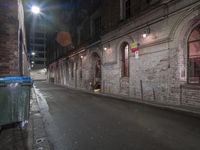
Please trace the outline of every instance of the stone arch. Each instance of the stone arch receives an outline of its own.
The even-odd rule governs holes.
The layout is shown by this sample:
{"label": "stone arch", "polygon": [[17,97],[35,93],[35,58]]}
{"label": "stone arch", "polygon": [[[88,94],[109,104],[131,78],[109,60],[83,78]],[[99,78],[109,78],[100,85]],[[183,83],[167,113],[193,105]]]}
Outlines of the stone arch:
{"label": "stone arch", "polygon": [[181,27],[181,31],[176,35],[178,47],[178,51],[179,61],[178,63],[180,71],[180,79],[181,79],[186,82],[188,77],[187,73],[188,71],[188,39],[190,35],[190,34],[195,27],[200,24],[200,15],[198,16],[197,16],[189,20],[187,21],[189,22],[183,23],[185,24]]}
{"label": "stone arch", "polygon": [[196,17],[200,14],[199,11],[199,6],[200,8],[199,4],[198,6],[196,6],[193,8],[191,9],[190,7],[190,11],[186,11],[181,17],[178,18],[176,22],[172,28],[170,33],[169,34],[169,39],[176,39],[180,32],[184,30],[181,29],[181,26],[182,28],[184,23],[185,25],[188,21],[189,20],[194,20],[192,19]]}
{"label": "stone arch", "polygon": [[131,36],[125,36],[125,37],[121,39],[118,41],[116,42],[119,44],[116,45],[116,49],[118,52],[119,54],[121,46],[121,45],[126,42],[126,43],[130,44],[133,40]]}
{"label": "stone arch", "polygon": [[102,61],[102,53],[101,53],[99,48],[95,49],[94,49],[90,51],[90,58],[92,58],[92,56],[94,53],[98,54],[98,55],[101,59]]}

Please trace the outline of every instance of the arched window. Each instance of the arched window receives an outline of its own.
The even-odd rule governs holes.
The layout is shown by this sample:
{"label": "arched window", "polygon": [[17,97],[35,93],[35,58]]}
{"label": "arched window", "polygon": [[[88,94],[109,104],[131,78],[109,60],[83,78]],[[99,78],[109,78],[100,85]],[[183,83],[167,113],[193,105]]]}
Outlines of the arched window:
{"label": "arched window", "polygon": [[74,78],[74,62],[72,60],[71,65],[71,78]]}
{"label": "arched window", "polygon": [[200,25],[199,25],[193,29],[189,37],[188,42],[188,82],[191,83],[196,84],[200,84]]}
{"label": "arched window", "polygon": [[129,47],[128,43],[123,43],[121,47],[121,51],[122,61],[122,77],[128,77],[129,75],[129,55],[128,57],[129,53]]}
{"label": "arched window", "polygon": [[80,58],[79,61],[79,68],[80,66],[79,75],[80,79],[82,79],[82,75],[83,77],[82,72],[82,58]]}

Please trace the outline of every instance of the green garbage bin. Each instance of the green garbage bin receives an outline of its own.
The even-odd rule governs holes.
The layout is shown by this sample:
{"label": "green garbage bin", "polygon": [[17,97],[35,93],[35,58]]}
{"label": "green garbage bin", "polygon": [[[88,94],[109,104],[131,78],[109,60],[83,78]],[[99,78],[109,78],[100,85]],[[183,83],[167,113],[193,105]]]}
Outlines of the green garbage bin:
{"label": "green garbage bin", "polygon": [[0,77],[0,126],[13,123],[20,123],[26,121],[28,121],[30,108],[30,95],[32,83],[32,81],[30,77],[18,77],[14,76],[16,77]]}

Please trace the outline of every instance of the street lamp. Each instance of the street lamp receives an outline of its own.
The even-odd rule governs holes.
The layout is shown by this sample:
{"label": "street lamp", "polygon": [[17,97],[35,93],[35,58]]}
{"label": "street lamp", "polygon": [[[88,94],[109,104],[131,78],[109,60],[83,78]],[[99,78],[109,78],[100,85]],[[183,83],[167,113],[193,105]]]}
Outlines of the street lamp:
{"label": "street lamp", "polygon": [[[39,15],[41,11],[40,12],[40,7],[39,7],[35,5],[34,4],[31,8],[31,12],[36,15]],[[35,51],[35,47],[34,45],[33,50],[31,54],[33,58],[36,54],[34,51]],[[31,67],[33,68],[35,63],[34,60],[34,58],[31,62]],[[35,41],[35,36],[33,40]],[[33,26],[33,31],[34,31],[34,27]],[[34,32],[33,33],[34,36]]]}
{"label": "street lamp", "polygon": [[32,6],[31,9],[32,13],[37,14],[41,13],[40,12],[40,8],[37,6]]}
{"label": "street lamp", "polygon": [[33,55],[31,56],[35,56],[35,52],[30,53]]}

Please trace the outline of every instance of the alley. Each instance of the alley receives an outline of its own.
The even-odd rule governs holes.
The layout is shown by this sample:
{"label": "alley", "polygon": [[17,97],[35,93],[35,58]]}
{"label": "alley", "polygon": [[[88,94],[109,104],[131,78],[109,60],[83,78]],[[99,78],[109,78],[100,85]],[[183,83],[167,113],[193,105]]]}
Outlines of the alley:
{"label": "alley", "polygon": [[181,114],[143,105],[130,102],[121,101],[114,99],[96,95],[94,95],[66,88],[66,87],[50,84],[43,82],[35,82],[36,93],[38,96],[39,106],[42,112],[43,118],[50,142],[52,146],[55,150],[200,150],[200,120],[192,117]]}

